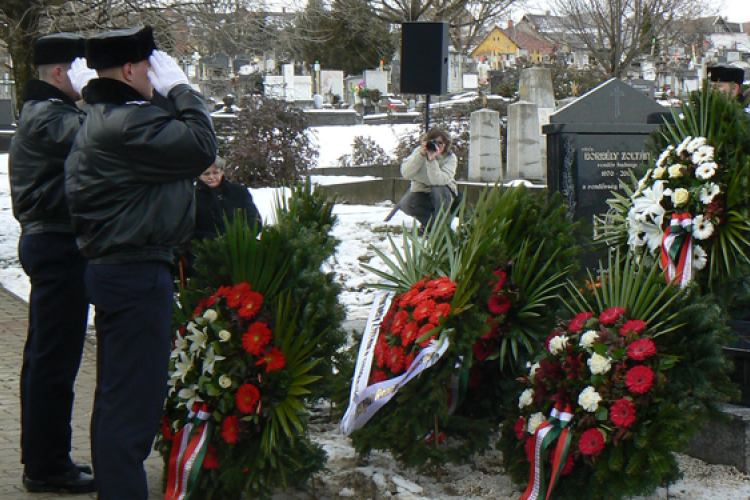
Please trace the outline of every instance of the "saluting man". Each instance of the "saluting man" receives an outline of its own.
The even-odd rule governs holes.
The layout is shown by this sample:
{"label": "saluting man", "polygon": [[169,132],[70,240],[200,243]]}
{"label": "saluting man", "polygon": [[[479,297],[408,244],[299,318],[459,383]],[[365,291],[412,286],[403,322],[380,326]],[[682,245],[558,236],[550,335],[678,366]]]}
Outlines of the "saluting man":
{"label": "saluting man", "polygon": [[[150,26],[101,33],[88,39],[86,48],[88,64],[100,74],[87,86],[85,98],[91,108],[66,163],[66,192],[78,246],[89,262],[84,279],[96,311],[97,349],[97,386],[91,426],[92,456],[99,500],[147,500],[148,488],[143,463],[148,456],[159,424],[167,389],[173,287],[171,270],[172,250],[190,240],[194,225],[194,179],[213,163],[218,148],[209,112],[202,96],[192,88],[178,64],[166,54],[157,50]],[[154,89],[173,104],[172,114],[150,103]]]}
{"label": "saluting man", "polygon": [[80,364],[87,325],[88,301],[84,285],[86,261],[77,248],[64,191],[64,163],[86,115],[75,105],[83,86],[97,74],[80,59],[85,53],[85,38],[72,34],[51,34],[35,40],[33,60],[40,78],[28,81],[23,90],[23,105],[17,130],[11,142],[9,161],[10,184],[13,212],[21,227],[18,257],[31,282],[28,337],[25,345],[21,378],[21,460],[24,465],[23,482],[28,491],[82,493],[96,491],[90,465],[75,465],[71,459],[71,417],[74,398],[74,384]]}

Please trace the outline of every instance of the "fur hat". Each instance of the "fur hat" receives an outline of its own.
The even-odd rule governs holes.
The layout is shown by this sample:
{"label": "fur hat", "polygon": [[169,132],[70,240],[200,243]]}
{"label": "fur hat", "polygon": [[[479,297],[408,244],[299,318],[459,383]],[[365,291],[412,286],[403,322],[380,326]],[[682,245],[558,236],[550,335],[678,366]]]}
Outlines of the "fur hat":
{"label": "fur hat", "polygon": [[745,77],[744,70],[741,68],[729,65],[717,65],[708,67],[707,71],[709,80],[713,82],[733,82],[742,85]]}
{"label": "fur hat", "polygon": [[51,64],[71,63],[76,57],[85,57],[85,48],[86,40],[83,36],[71,33],[56,33],[43,36],[35,40],[33,46],[33,64],[37,66]]}
{"label": "fur hat", "polygon": [[152,28],[148,26],[139,26],[134,28],[121,30],[115,30],[98,34],[87,40],[86,45],[86,55],[88,66],[93,69],[98,70],[122,66],[127,63],[137,63],[148,59],[151,54],[156,48]]}

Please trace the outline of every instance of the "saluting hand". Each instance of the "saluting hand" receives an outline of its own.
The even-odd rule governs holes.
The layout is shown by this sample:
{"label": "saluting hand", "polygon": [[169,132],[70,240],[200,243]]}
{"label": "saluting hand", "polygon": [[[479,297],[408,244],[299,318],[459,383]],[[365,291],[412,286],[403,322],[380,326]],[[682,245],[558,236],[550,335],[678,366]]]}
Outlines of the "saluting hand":
{"label": "saluting hand", "polygon": [[189,84],[187,77],[175,60],[163,51],[154,50],[149,59],[152,69],[148,71],[148,75],[155,90],[161,95],[166,96],[176,86],[180,84]]}
{"label": "saluting hand", "polygon": [[74,91],[80,96],[83,90],[88,84],[90,80],[98,78],[98,74],[95,70],[88,68],[86,59],[79,57],[74,59],[67,73]]}

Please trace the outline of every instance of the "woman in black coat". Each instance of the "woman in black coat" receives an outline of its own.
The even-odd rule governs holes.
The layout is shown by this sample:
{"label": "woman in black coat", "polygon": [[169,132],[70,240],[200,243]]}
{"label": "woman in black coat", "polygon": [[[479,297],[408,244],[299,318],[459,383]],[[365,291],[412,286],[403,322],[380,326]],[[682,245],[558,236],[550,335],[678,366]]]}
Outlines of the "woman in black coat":
{"label": "woman in black coat", "polygon": [[213,165],[203,172],[197,181],[195,190],[196,204],[195,239],[214,238],[225,231],[224,219],[225,215],[229,221],[233,221],[236,211],[243,210],[249,225],[259,231],[262,227],[262,221],[259,213],[247,188],[243,185],[232,183],[224,178],[224,169],[226,161],[218,156]]}

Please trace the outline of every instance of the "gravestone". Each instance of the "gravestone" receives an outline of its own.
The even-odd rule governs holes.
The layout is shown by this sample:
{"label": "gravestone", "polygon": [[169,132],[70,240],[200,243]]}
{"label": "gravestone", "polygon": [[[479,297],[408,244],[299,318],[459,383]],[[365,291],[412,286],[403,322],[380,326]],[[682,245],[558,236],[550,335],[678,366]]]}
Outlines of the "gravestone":
{"label": "gravestone", "polygon": [[364,80],[367,88],[371,90],[380,90],[381,95],[388,93],[388,83],[389,79],[387,71],[377,70],[365,70],[364,75]]}
{"label": "gravestone", "polygon": [[508,106],[508,122],[507,139],[508,143],[507,158],[507,179],[512,180],[522,179],[540,182],[544,180],[545,172],[545,167],[542,163],[542,158],[540,145],[541,141],[541,135],[539,119],[539,109],[536,104],[525,101],[518,101]]}
{"label": "gravestone", "polygon": [[472,181],[494,182],[503,179],[500,128],[500,117],[499,112],[488,109],[482,109],[471,113],[469,158],[468,179]]}
{"label": "gravestone", "polygon": [[[603,235],[602,228],[609,210],[607,200],[612,198],[611,191],[620,191],[619,180],[628,180],[632,169],[650,160],[650,154],[646,146],[650,134],[658,129],[664,122],[665,117],[671,116],[669,109],[663,107],[619,79],[612,78],[550,116],[550,123],[542,128],[547,137],[548,150],[547,173],[549,191],[562,193],[569,205],[569,215],[575,219],[583,222],[583,242],[600,239]],[[582,257],[583,265],[594,268],[603,254],[590,252]]]}
{"label": "gravestone", "polygon": [[653,99],[655,97],[656,85],[655,81],[640,79],[632,79],[629,83],[631,87],[641,92],[645,95]]}
{"label": "gravestone", "polygon": [[323,70],[320,72],[321,88],[321,93],[325,95],[329,94],[336,95],[343,98],[344,94],[344,72],[340,70]]}
{"label": "gravestone", "polygon": [[7,152],[9,149],[11,140],[15,130],[13,124],[15,120],[12,102],[10,99],[0,99],[0,153]]}

